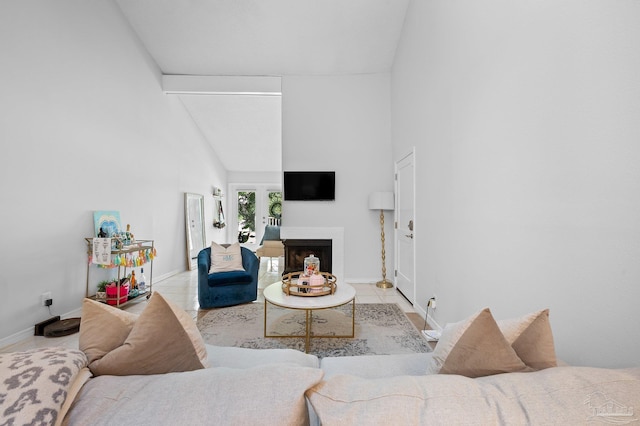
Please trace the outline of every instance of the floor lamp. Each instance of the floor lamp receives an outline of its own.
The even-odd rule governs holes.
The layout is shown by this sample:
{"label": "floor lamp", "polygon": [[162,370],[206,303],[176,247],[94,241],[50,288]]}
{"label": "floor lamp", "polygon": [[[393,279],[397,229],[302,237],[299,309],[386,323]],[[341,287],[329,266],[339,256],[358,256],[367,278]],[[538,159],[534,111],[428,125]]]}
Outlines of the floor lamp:
{"label": "floor lamp", "polygon": [[369,199],[369,210],[380,210],[381,241],[382,269],[382,280],[376,283],[376,286],[380,288],[392,288],[394,284],[386,279],[385,248],[384,216],[384,210],[394,210],[394,196],[393,192],[375,192],[370,194]]}

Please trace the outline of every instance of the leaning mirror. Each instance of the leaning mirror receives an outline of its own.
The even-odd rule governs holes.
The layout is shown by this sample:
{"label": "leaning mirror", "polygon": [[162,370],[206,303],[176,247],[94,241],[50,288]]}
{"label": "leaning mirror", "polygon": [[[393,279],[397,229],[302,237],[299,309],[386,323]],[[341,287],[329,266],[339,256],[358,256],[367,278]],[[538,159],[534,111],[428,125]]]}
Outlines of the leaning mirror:
{"label": "leaning mirror", "polygon": [[199,194],[185,193],[185,217],[186,233],[187,255],[187,263],[189,271],[197,269],[197,259],[199,252],[206,246],[206,240],[204,216],[204,196]]}

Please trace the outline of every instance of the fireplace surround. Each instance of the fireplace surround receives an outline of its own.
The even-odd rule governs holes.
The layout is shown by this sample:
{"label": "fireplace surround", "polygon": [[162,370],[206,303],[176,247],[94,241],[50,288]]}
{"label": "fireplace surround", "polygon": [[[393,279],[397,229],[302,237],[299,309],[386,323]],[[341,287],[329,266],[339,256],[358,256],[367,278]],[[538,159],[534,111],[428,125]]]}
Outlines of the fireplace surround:
{"label": "fireplace surround", "polygon": [[345,279],[344,276],[344,228],[340,227],[308,227],[286,226],[281,226],[280,238],[284,240],[289,239],[330,239],[332,242],[332,274],[338,277],[338,281],[341,282]]}

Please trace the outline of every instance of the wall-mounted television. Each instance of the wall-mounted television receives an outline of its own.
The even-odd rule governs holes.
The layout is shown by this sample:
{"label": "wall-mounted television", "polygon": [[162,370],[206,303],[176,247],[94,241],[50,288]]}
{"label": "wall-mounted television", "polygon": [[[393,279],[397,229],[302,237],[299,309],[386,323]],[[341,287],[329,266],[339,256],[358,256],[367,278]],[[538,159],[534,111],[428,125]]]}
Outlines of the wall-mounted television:
{"label": "wall-mounted television", "polygon": [[284,171],[284,175],[283,184],[285,201],[326,201],[335,200],[335,171]]}

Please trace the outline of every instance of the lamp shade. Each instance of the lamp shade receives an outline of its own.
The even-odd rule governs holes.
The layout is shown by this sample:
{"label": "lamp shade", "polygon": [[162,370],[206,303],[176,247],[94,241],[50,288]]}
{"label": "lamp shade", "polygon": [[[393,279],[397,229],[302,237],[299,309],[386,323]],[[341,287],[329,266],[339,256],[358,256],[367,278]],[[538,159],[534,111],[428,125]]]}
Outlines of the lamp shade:
{"label": "lamp shade", "polygon": [[374,210],[394,210],[394,192],[374,192],[369,195],[369,209]]}

